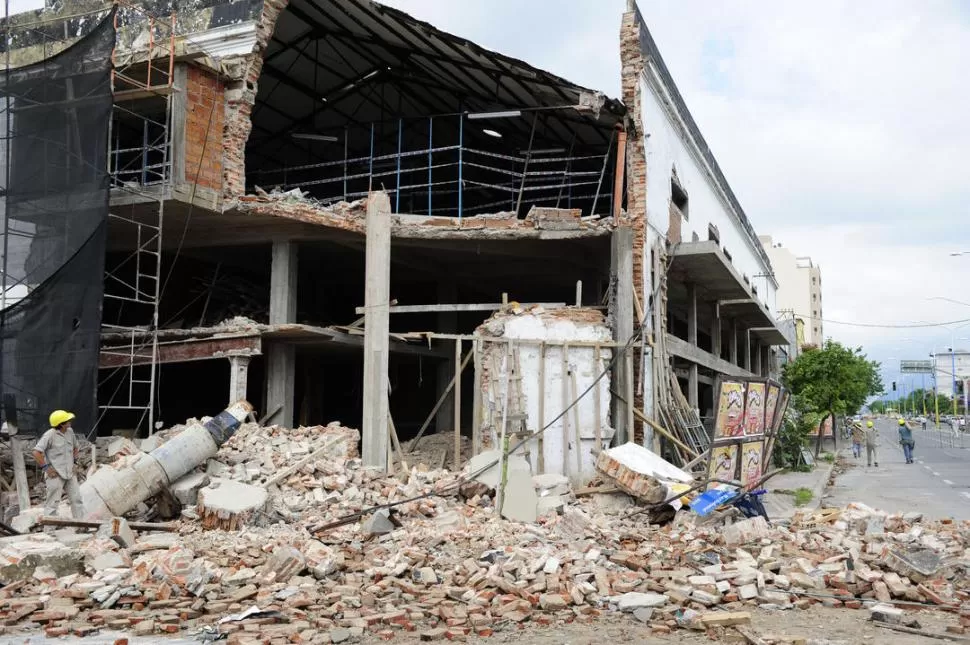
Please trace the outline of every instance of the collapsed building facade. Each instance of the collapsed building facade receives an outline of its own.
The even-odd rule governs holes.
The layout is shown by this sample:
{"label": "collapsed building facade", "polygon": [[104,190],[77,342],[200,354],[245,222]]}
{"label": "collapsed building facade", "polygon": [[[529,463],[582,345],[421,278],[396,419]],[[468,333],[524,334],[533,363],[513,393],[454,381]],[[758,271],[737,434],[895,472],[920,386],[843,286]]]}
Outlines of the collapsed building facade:
{"label": "collapsed building facade", "polygon": [[[383,467],[396,443],[432,430],[455,432],[451,458],[459,462],[463,435],[476,453],[507,438],[523,439],[534,469],[580,478],[590,473],[597,449],[631,439],[668,454],[670,435],[699,452],[714,415],[714,386],[717,376],[771,376],[774,347],[789,344],[770,314],[776,287],[769,260],[675,85],[637,8],[623,15],[620,33],[623,96],[616,100],[472,43],[370,0],[198,0],[174,12],[164,1],[110,7],[94,1],[10,18],[9,68],[60,56],[110,20],[116,36],[111,73],[113,103],[105,162],[111,188],[106,228],[96,417],[81,420],[101,432],[153,429],[245,397],[267,421],[290,427],[339,421],[362,429],[364,463]],[[44,405],[18,391],[15,408]]]}

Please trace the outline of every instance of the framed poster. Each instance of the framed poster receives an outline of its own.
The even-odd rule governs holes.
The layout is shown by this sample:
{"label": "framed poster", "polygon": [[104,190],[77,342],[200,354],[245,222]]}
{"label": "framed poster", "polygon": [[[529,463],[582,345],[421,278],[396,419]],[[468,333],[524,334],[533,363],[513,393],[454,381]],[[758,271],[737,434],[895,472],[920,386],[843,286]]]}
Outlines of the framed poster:
{"label": "framed poster", "polygon": [[745,404],[743,428],[745,436],[762,435],[765,431],[765,414],[766,392],[766,382],[750,381],[747,384],[746,402]]}
{"label": "framed poster", "polygon": [[714,440],[723,437],[738,437],[744,435],[744,403],[746,387],[746,383],[740,380],[719,378],[717,390],[717,410],[714,429]]}
{"label": "framed poster", "polygon": [[745,488],[753,487],[759,480],[763,474],[764,469],[763,466],[765,441],[758,440],[744,443],[740,446],[740,462],[741,471],[740,480]]}
{"label": "framed poster", "polygon": [[[736,443],[733,443],[724,445],[712,447],[708,465],[708,474],[710,479],[735,480],[737,471],[739,448],[740,444]],[[713,485],[717,482],[711,482]]]}
{"label": "framed poster", "polygon": [[781,386],[773,381],[768,381],[767,386],[767,391],[765,401],[765,424],[766,432],[769,433],[775,429],[774,422],[779,405],[779,397],[781,390]]}

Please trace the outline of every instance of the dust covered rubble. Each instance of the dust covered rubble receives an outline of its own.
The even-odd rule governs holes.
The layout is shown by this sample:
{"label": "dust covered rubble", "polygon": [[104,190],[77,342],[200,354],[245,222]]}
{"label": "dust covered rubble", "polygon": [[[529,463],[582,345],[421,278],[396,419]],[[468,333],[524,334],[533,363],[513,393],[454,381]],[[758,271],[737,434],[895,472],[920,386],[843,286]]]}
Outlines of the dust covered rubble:
{"label": "dust covered rubble", "polygon": [[[816,604],[857,609],[868,603],[908,600],[955,608],[953,631],[970,624],[967,578],[969,524],[953,522],[924,522],[916,515],[889,515],[858,505],[795,519],[790,527],[768,525],[761,518],[716,523],[683,510],[666,526],[650,526],[639,509],[604,510],[600,495],[575,497],[546,475],[537,479],[537,493],[554,491],[564,502],[529,524],[499,518],[488,486],[466,484],[453,472],[416,467],[392,477],[363,468],[356,452],[358,431],[335,425],[294,430],[245,425],[206,467],[209,477],[267,489],[268,507],[237,530],[204,530],[189,512],[179,523],[179,533],[139,533],[133,542],[67,531],[0,538],[0,624],[6,633],[44,629],[49,636],[84,635],[103,629],[124,630],[142,636],[209,631],[226,633],[229,643],[350,642],[412,634],[424,640],[458,640],[516,629],[525,622],[548,626],[595,619],[605,612],[620,612],[659,635],[680,629],[707,630],[714,638],[731,626],[751,621],[750,609],[799,610]],[[326,531],[319,528],[372,507],[410,499],[377,517],[367,513]]]}

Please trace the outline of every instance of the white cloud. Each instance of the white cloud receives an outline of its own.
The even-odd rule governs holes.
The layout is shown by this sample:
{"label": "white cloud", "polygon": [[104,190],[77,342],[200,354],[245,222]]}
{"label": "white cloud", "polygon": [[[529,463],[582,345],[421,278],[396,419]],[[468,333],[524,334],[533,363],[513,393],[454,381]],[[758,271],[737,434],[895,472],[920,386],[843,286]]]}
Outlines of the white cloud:
{"label": "white cloud", "polygon": [[[970,307],[926,298],[943,295],[970,302],[965,276],[970,272],[970,257],[951,258],[948,252],[970,248],[966,218],[970,197],[966,153],[970,148],[970,86],[962,82],[970,55],[970,21],[964,4],[935,0],[916,3],[899,0],[828,0],[807,4],[746,0],[729,3],[686,0],[679,2],[641,2],[641,10],[679,88],[755,228],[816,261],[822,268],[825,318],[847,322],[897,324],[970,318]],[[450,31],[618,97],[619,77],[618,31],[624,1],[585,3],[550,0],[394,0],[389,3]],[[879,329],[826,324],[826,335],[866,349],[873,358],[920,358],[950,344],[951,333],[944,329]],[[953,334],[970,335],[970,326]]]}

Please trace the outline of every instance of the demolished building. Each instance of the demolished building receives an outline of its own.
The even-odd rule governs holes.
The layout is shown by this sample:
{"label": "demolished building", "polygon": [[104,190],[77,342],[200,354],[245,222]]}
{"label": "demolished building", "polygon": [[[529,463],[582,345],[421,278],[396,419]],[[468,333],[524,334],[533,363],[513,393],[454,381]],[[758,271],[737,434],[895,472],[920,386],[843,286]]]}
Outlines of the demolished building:
{"label": "demolished building", "polygon": [[[770,314],[776,287],[768,258],[671,78],[637,8],[624,14],[620,33],[623,96],[617,101],[369,0],[198,0],[173,11],[163,0],[111,5],[95,1],[11,17],[7,58],[14,69],[61,56],[109,22],[116,36],[110,73],[113,101],[105,162],[111,188],[104,235],[104,280],[96,415],[81,421],[105,434],[121,428],[141,432],[246,398],[269,423],[285,426],[323,424],[335,419],[362,429],[364,463],[384,467],[392,444],[389,427],[404,441],[430,429],[469,437],[475,454],[507,434],[550,438],[531,455],[535,471],[588,476],[601,446],[633,439],[660,452],[666,439],[655,428],[696,436],[712,424],[717,376],[771,376],[773,347],[789,344]],[[15,391],[15,406],[29,417],[45,404]]]}

